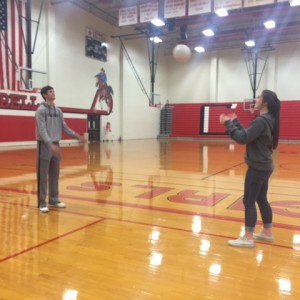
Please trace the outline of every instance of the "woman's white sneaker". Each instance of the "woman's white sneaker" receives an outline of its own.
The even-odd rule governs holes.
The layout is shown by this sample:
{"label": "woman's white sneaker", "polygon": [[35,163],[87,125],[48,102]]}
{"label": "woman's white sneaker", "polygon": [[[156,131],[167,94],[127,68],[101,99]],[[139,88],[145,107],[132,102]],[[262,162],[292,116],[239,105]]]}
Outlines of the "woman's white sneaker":
{"label": "woman's white sneaker", "polygon": [[269,236],[264,233],[265,232],[259,232],[261,233],[253,234],[253,238],[257,240],[267,241],[268,242],[272,242],[274,241],[274,237],[273,236]]}
{"label": "woman's white sneaker", "polygon": [[248,239],[244,236],[242,237],[241,237],[235,240],[230,240],[228,241],[228,245],[235,247],[241,247],[252,248],[254,247],[254,243],[253,240]]}

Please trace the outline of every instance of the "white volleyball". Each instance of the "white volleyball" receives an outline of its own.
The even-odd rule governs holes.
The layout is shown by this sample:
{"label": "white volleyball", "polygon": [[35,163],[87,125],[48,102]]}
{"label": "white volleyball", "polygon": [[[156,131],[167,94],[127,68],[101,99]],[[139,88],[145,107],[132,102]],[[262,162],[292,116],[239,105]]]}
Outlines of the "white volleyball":
{"label": "white volleyball", "polygon": [[179,44],[175,46],[173,50],[173,56],[177,62],[184,63],[188,61],[191,57],[191,53],[192,54],[190,49],[187,45],[181,44]]}

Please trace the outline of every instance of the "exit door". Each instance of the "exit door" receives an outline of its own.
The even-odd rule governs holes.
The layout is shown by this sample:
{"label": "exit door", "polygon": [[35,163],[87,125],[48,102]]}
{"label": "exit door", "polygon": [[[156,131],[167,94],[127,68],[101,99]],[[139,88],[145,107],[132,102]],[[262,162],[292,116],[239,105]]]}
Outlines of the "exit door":
{"label": "exit door", "polygon": [[90,114],[88,114],[88,141],[93,142],[100,141],[100,115]]}

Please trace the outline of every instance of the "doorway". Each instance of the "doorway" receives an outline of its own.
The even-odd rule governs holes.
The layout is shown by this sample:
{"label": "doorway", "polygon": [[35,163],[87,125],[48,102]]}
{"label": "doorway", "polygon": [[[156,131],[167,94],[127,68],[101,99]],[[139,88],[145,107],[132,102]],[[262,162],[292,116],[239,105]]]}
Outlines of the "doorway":
{"label": "doorway", "polygon": [[91,142],[95,142],[100,141],[100,115],[92,114],[88,114],[87,118],[88,120],[88,141]]}

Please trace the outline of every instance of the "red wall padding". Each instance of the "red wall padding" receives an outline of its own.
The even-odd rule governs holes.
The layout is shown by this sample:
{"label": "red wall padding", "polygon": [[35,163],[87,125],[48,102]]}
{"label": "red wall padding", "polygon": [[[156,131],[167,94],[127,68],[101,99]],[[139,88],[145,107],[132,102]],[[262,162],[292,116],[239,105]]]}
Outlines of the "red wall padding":
{"label": "red wall padding", "polygon": [[[200,113],[202,105],[210,105],[214,103],[204,103],[192,104],[172,104],[173,108],[172,129],[171,137],[225,137],[221,135],[207,135],[200,134]],[[10,116],[0,115],[0,142],[30,141],[35,140],[35,122],[34,117],[26,116]],[[281,101],[281,127],[280,138],[282,139],[295,140],[300,140],[300,100],[295,101]],[[247,111],[243,111],[243,103],[238,103],[237,109],[233,110],[229,109],[222,106],[214,108],[210,118],[209,127],[209,132],[219,132],[221,128],[219,123],[218,114],[223,112],[226,113],[235,112],[245,127],[252,121],[254,115]],[[66,122],[72,129],[81,134],[87,131],[86,119],[73,119],[65,118]],[[65,139],[70,137],[63,135],[64,140]]]}
{"label": "red wall padding", "polygon": [[281,104],[281,115],[280,134],[280,139],[300,140],[300,101],[282,101]]}
{"label": "red wall padding", "polygon": [[[200,103],[196,104],[172,104],[173,109],[172,128],[171,137],[190,137],[221,138],[226,136],[210,134],[200,134],[200,123],[201,113],[200,113],[202,106],[210,106],[214,103]],[[280,137],[281,139],[296,140],[300,140],[300,100],[295,100],[291,101],[281,101],[281,124]],[[236,113],[244,127],[247,127],[254,117],[255,116],[248,111],[244,111],[242,102],[238,103],[237,108],[232,110],[225,106],[236,102],[224,103],[224,106],[220,106],[220,102],[215,104],[218,105],[213,108],[210,107],[209,132],[218,132],[223,129],[220,126],[218,117],[220,113]]]}
{"label": "red wall padding", "polygon": [[185,137],[195,137],[199,136],[200,112],[201,104],[175,104],[173,111],[172,132],[172,136]]}
{"label": "red wall padding", "polygon": [[[5,142],[28,141],[35,141],[35,118],[30,116],[20,116],[0,115],[0,142]],[[79,133],[82,134],[87,130],[86,119],[72,119],[64,118],[70,128]],[[63,134],[63,139],[71,139],[67,135]]]}
{"label": "red wall padding", "polygon": [[26,141],[30,141],[35,140],[35,122],[33,117],[27,116],[8,116],[0,115],[0,142],[5,142]]}
{"label": "red wall padding", "polygon": [[208,130],[209,132],[220,133],[224,133],[225,131],[224,125],[220,124],[219,119],[220,114],[224,113],[228,113],[232,112],[230,111],[225,107],[227,106],[209,106],[209,117]]}
{"label": "red wall padding", "polygon": [[[87,120],[85,119],[79,119],[65,118],[64,117],[65,121],[70,128],[81,135],[87,132]],[[67,135],[63,133],[62,139],[72,139]]]}

